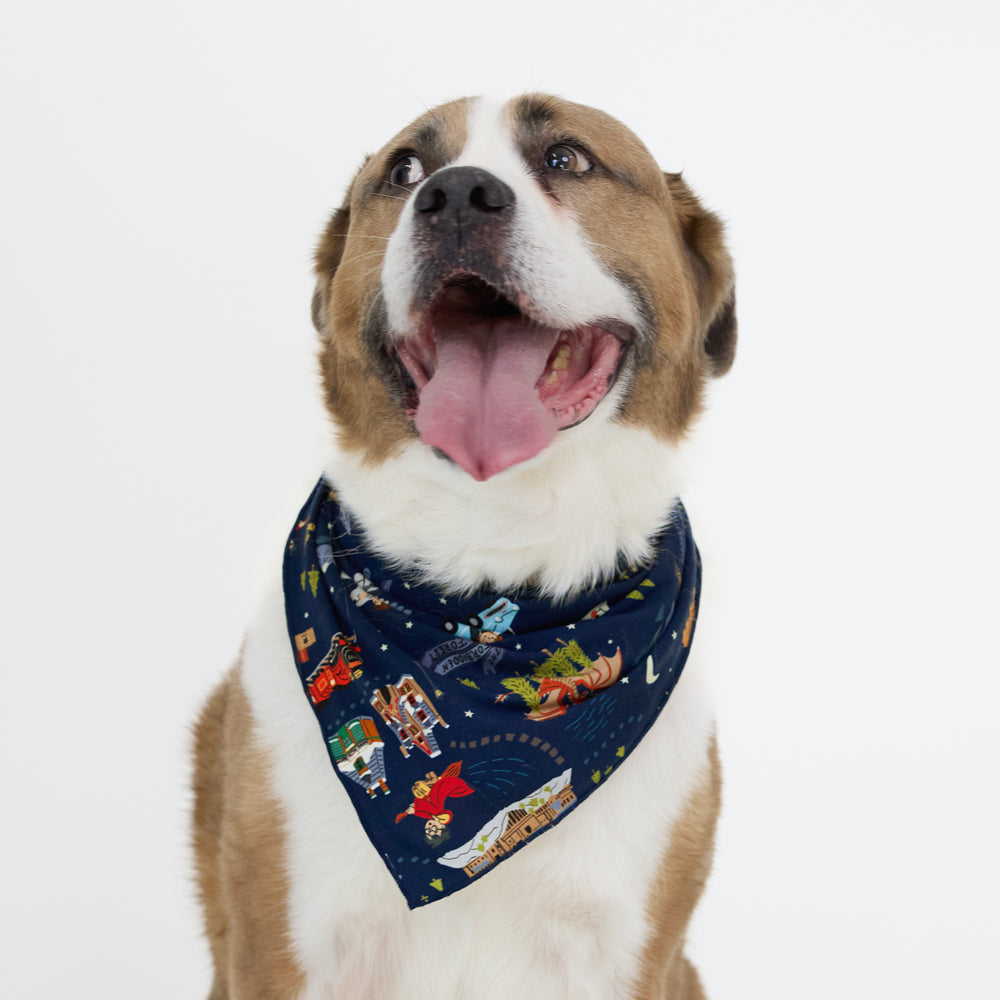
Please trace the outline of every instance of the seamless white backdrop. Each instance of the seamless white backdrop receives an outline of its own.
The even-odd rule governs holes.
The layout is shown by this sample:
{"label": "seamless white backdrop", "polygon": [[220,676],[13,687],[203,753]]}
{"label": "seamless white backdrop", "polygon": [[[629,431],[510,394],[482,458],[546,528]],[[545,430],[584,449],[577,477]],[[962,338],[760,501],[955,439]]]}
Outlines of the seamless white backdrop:
{"label": "seamless white backdrop", "polygon": [[6,11],[0,28],[3,404],[3,656],[0,710],[5,815],[0,828],[0,996],[168,999],[206,994],[210,975],[190,885],[186,827],[188,727],[201,699],[238,649],[259,565],[276,558],[281,534],[317,473],[318,414],[309,317],[311,247],[360,160],[426,107],[464,93],[547,90],[615,113],[727,219],[738,271],[741,341],[735,369],[717,386],[687,504],[720,599],[698,630],[716,653],[726,794],[716,869],[691,937],[712,997],[994,998],[1000,991],[994,706],[1000,693],[996,641],[997,226],[996,14],[986,3],[894,2],[509,3],[496,5],[182,0],[167,5],[53,0]]}

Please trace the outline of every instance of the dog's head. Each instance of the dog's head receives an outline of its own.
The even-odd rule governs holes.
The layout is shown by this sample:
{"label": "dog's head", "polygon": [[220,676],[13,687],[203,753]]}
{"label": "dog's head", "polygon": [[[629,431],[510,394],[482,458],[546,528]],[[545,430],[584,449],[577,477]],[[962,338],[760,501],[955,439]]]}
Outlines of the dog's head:
{"label": "dog's head", "polygon": [[679,175],[662,173],[642,143],[625,127],[602,112],[554,98],[530,94],[501,104],[479,99],[458,100],[429,111],[365,161],[319,243],[313,319],[322,340],[321,363],[328,409],[341,433],[342,447],[378,464],[418,440],[437,461],[454,462],[476,480],[484,480],[550,452],[555,441],[595,421],[646,429],[660,440],[677,442],[699,412],[706,377],[725,373],[734,358],[736,335],[732,268],[719,220],[703,208]]}

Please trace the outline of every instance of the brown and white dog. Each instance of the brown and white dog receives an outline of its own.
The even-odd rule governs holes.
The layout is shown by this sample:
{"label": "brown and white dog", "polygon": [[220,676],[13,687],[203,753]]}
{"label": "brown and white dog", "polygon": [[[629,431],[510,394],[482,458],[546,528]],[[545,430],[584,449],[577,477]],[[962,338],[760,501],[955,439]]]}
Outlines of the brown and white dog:
{"label": "brown and white dog", "polygon": [[[663,173],[630,130],[599,111],[537,94],[508,100],[462,99],[427,112],[365,161],[319,243],[313,308],[325,395],[337,438],[325,472],[379,554],[450,592],[537,586],[558,599],[610,574],[620,554],[639,565],[670,514],[679,490],[678,448],[701,409],[705,380],[730,368],[736,339],[732,267],[718,218],[704,210],[679,175]],[[197,726],[194,833],[200,888],[215,967],[212,999],[483,1000],[494,998],[697,998],[704,994],[683,951],[686,927],[710,869],[720,784],[711,705],[697,644],[677,688],[657,721],[615,776],[562,823],[462,891],[411,912],[348,805],[291,662],[279,574],[246,638],[241,660],[208,702]]]}

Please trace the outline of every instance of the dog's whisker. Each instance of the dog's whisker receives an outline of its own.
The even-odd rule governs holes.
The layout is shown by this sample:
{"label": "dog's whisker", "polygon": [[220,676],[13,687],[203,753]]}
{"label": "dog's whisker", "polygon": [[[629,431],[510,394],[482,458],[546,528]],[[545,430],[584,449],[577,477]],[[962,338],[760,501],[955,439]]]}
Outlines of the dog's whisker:
{"label": "dog's whisker", "polygon": [[614,253],[618,252],[618,248],[613,247],[606,244],[600,243],[589,238],[585,237],[586,244],[590,247],[605,249]]}
{"label": "dog's whisker", "polygon": [[344,260],[341,266],[357,261],[369,259],[373,257],[379,257],[384,259],[385,253],[383,249],[354,254]]}
{"label": "dog's whisker", "polygon": [[379,264],[369,269],[362,275],[362,279],[366,278],[370,275],[382,269],[382,265]]}
{"label": "dog's whisker", "polygon": [[371,249],[360,249],[345,260],[352,260],[366,258],[373,256],[380,256],[384,257],[387,249],[383,247]]}

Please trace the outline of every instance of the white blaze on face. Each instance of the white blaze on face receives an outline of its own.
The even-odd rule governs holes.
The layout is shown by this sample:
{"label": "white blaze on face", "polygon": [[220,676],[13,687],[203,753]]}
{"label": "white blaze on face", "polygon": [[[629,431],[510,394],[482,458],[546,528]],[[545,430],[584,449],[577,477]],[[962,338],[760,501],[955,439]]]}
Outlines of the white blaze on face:
{"label": "white blaze on face", "polygon": [[[583,326],[599,319],[613,319],[635,327],[639,315],[627,290],[601,266],[589,249],[587,237],[569,212],[543,191],[532,172],[545,170],[544,163],[526,164],[515,144],[506,102],[481,97],[470,104],[466,145],[460,156],[447,166],[475,166],[492,173],[512,189],[516,198],[509,242],[503,249],[507,273],[524,297],[524,304],[529,304],[533,320],[562,330]],[[419,242],[415,238],[413,194],[388,244],[381,280],[391,334],[398,338],[414,334],[419,318],[411,314],[419,267]]]}

